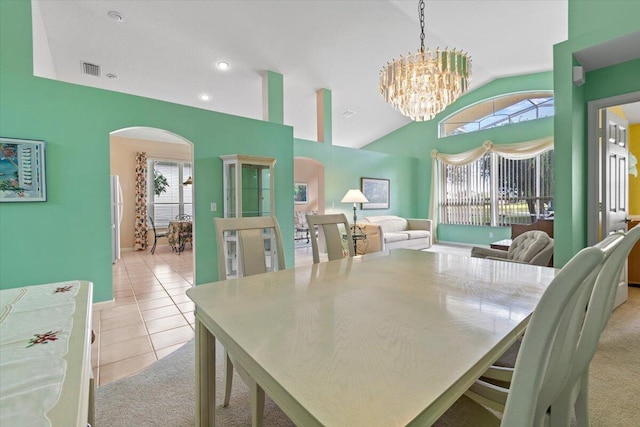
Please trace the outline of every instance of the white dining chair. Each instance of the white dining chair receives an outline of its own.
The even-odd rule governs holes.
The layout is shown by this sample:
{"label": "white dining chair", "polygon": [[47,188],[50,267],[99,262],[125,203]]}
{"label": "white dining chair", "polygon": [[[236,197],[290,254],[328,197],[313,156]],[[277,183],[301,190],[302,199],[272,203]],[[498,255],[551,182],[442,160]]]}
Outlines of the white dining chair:
{"label": "white dining chair", "polygon": [[[307,222],[311,233],[311,237],[313,260],[316,264],[320,262],[318,239],[317,234],[323,233],[325,241],[329,261],[344,258],[344,251],[347,250],[350,257],[355,256],[355,252],[352,242],[352,236],[348,221],[344,214],[328,214],[326,215],[307,215]],[[343,234],[346,235],[346,249],[343,243]],[[339,229],[338,225],[342,225],[344,229],[344,233]]]}
{"label": "white dining chair", "polygon": [[[244,277],[276,270],[283,270],[285,266],[282,239],[278,222],[275,217],[244,217],[240,218],[215,218],[218,258],[219,280],[225,280],[233,276],[238,277]],[[263,390],[225,349],[225,382],[223,406],[228,406],[231,393],[234,366],[250,390],[252,421],[252,426],[257,427],[262,425],[263,419],[265,395]]]}
{"label": "white dining chair", "polygon": [[568,379],[571,365],[575,358],[581,329],[571,322],[585,312],[581,302],[584,294],[590,294],[595,278],[602,268],[606,252],[602,248],[588,247],[576,254],[557,274],[542,296],[532,316],[523,339],[514,370],[510,389],[507,396],[501,420],[490,411],[465,395],[458,401],[433,425],[440,426],[458,426],[499,425],[512,427],[525,426],[545,426],[550,422],[549,410],[559,398]]}
{"label": "white dining chair", "polygon": [[627,232],[622,241],[614,250],[606,262],[596,280],[593,290],[586,304],[586,309],[580,338],[577,344],[576,356],[571,366],[571,371],[566,385],[559,402],[554,403],[551,413],[551,426],[557,426],[569,425],[572,410],[575,409],[575,415],[578,427],[589,427],[588,392],[589,366],[597,350],[599,339],[611,316],[622,271],[629,254],[635,245],[640,239],[640,226],[636,226]]}
{"label": "white dining chair", "polygon": [[[522,342],[522,337],[516,343],[509,348],[492,367],[487,370],[480,379],[473,384],[466,393],[467,396],[484,405],[498,411],[503,411],[505,405],[513,375],[516,360],[519,353]],[[603,251],[603,263],[598,269],[604,268],[604,263],[609,260],[615,250],[621,243],[624,236],[618,233],[609,236],[595,246],[597,248]],[[582,301],[588,298],[595,284],[597,276],[593,274],[589,279],[590,283],[586,291],[582,296]]]}

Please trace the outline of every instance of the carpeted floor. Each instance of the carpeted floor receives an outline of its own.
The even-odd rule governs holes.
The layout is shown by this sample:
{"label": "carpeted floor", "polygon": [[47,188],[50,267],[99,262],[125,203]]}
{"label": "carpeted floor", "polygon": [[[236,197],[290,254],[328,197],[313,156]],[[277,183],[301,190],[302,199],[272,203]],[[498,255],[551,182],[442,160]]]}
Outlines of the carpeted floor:
{"label": "carpeted floor", "polygon": [[[195,423],[195,343],[192,339],[182,347],[135,376],[119,380],[96,389],[96,427],[193,427]],[[216,414],[216,424],[222,426],[251,426],[250,403],[248,396],[248,388],[235,371],[230,403],[227,408],[222,407],[222,371],[223,351],[218,342],[216,356],[217,373],[216,401],[218,402]],[[264,427],[286,427],[294,425],[273,401],[267,396],[265,404]]]}
{"label": "carpeted floor", "polygon": [[[195,405],[194,344],[193,339],[183,347],[133,377],[123,379],[96,389],[96,427],[144,427],[148,426],[191,427],[195,422]],[[615,311],[601,338],[599,347],[591,366],[590,397],[592,427],[630,427],[639,425],[640,413],[638,402],[640,391],[640,288],[630,288],[630,300]],[[218,384],[216,422],[222,426],[251,426],[249,407],[248,390],[238,375],[234,373],[234,383],[230,405],[226,409],[219,406],[222,400],[221,379],[223,354],[222,347],[218,344],[217,365]],[[264,421],[264,427],[285,427],[294,425],[278,407],[267,396]]]}

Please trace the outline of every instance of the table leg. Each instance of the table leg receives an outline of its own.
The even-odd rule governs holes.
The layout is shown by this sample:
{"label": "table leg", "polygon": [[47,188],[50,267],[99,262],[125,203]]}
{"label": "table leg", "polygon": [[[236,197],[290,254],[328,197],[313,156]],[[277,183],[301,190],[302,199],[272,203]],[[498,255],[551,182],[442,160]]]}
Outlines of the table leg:
{"label": "table leg", "polygon": [[215,426],[215,366],[215,338],[205,326],[196,318],[196,330],[195,328],[196,343],[196,426],[203,427],[211,427]]}

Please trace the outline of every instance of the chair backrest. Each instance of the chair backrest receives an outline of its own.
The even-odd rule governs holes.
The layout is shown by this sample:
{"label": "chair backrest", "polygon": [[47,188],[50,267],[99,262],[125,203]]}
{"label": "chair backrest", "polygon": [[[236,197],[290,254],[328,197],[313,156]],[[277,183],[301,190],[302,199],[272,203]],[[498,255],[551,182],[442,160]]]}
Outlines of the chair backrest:
{"label": "chair backrest", "polygon": [[516,237],[512,242],[507,254],[507,258],[515,261],[528,263],[536,265],[546,266],[553,254],[553,239],[548,236],[545,232],[537,230],[532,230],[524,233]]}
{"label": "chair backrest", "polygon": [[[226,280],[229,276],[236,275],[240,277],[263,273],[273,270],[281,270],[285,269],[284,260],[284,254],[280,229],[277,219],[273,216],[269,217],[216,218],[215,219],[218,255],[219,280]],[[233,266],[234,258],[237,266],[234,274]],[[268,256],[271,264],[267,268],[267,256]]]}
{"label": "chair backrest", "polygon": [[188,214],[179,214],[175,216],[175,220],[188,221],[192,220],[192,216]]}
{"label": "chair backrest", "polygon": [[575,353],[577,338],[568,336],[568,325],[577,311],[584,314],[584,308],[579,305],[580,296],[589,291],[602,267],[606,253],[602,248],[590,247],[582,250],[571,259],[558,273],[541,298],[527,327],[515,366],[514,372],[503,415],[502,426],[520,426],[543,425],[548,409],[566,383]]}
{"label": "chair backrest", "polygon": [[[578,346],[576,358],[572,365],[571,382],[587,369],[597,349],[600,336],[607,324],[612,312],[619,281],[626,259],[636,243],[640,240],[640,226],[636,226],[625,234],[621,234],[621,242],[613,249],[613,253],[606,261],[596,280],[594,287],[586,306],[586,312]],[[617,233],[600,242],[605,245],[608,240],[613,240]]]}
{"label": "chair backrest", "polygon": [[311,241],[312,245],[313,261],[316,264],[320,262],[319,255],[318,239],[315,230],[318,225],[318,232],[323,232],[329,261],[336,259],[340,259],[344,257],[344,247],[342,243],[342,233],[337,225],[341,224],[344,226],[347,244],[346,246],[350,257],[355,256],[351,231],[345,214],[329,214],[327,215],[307,215],[307,222],[309,226]]}

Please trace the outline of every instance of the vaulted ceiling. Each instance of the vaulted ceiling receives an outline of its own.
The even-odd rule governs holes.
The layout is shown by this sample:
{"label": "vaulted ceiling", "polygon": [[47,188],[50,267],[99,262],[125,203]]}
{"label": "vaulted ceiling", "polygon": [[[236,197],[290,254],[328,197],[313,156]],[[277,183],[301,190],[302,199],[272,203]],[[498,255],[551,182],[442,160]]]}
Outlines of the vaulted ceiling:
{"label": "vaulted ceiling", "polygon": [[[284,81],[284,122],[294,127],[294,137],[316,140],[316,91],[324,88],[332,91],[333,144],[358,148],[408,123],[407,119],[384,102],[379,93],[379,70],[388,61],[419,49],[418,0],[340,1],[303,0],[259,1],[182,1],[47,0],[34,2],[34,43],[36,73],[63,81],[121,92],[262,120],[262,77],[267,69],[282,74]],[[496,78],[552,70],[554,45],[567,39],[567,0],[450,1],[426,1],[426,47],[454,47],[469,52],[473,62],[472,90]],[[100,76],[85,75],[80,64],[84,61],[100,66]],[[227,61],[231,67],[224,72],[216,68],[218,61]],[[108,15],[113,11],[122,16],[121,22]],[[341,115],[346,111],[355,112],[349,119]],[[204,94],[211,96],[207,102],[199,98]],[[114,74],[118,79],[108,78],[106,74]]]}

